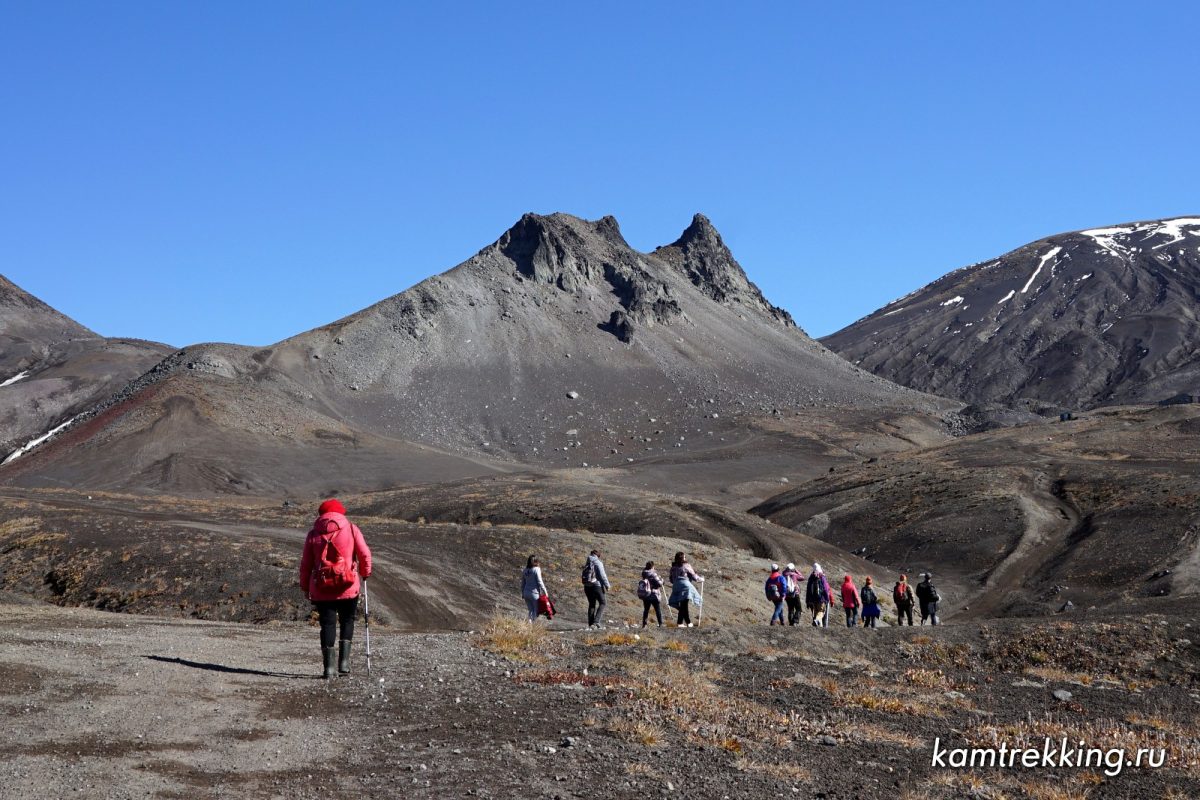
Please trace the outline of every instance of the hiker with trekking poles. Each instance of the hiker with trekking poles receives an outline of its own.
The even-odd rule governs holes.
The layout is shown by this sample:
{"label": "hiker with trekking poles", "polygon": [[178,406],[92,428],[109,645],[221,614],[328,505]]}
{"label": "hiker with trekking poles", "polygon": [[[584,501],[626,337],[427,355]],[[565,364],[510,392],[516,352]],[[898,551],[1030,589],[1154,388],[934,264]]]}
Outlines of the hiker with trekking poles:
{"label": "hiker with trekking poles", "polygon": [[[698,575],[688,561],[684,552],[676,552],[669,576],[672,586],[672,592],[667,604],[678,610],[677,627],[693,627],[689,611],[693,606],[699,608],[702,615],[703,591],[703,577]],[[700,589],[695,588],[699,583]]]}
{"label": "hiker with trekking poles", "polygon": [[[299,569],[299,583],[319,615],[324,679],[332,679],[335,674],[335,658],[337,674],[350,674],[351,647],[360,593],[366,601],[366,581],[372,573],[371,553],[359,528],[348,520],[345,507],[337,499],[328,499],[319,506],[318,515],[306,537]],[[368,673],[370,661],[369,626],[367,647]]]}
{"label": "hiker with trekking poles", "polygon": [[829,611],[832,601],[832,592],[827,579],[819,563],[814,562],[813,567],[806,586],[806,605],[812,614],[812,626],[827,628]]}

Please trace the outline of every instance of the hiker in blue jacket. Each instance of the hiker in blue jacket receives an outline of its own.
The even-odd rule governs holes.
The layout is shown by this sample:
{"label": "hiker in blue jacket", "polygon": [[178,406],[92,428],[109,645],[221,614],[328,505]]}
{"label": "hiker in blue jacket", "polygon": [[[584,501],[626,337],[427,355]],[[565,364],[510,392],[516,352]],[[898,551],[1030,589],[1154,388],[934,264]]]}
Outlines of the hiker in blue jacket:
{"label": "hiker in blue jacket", "polygon": [[769,576],[765,583],[764,589],[767,600],[773,603],[774,609],[769,624],[771,626],[775,625],[777,620],[780,626],[784,626],[784,604],[788,589],[787,581],[781,573],[779,565],[772,563]]}

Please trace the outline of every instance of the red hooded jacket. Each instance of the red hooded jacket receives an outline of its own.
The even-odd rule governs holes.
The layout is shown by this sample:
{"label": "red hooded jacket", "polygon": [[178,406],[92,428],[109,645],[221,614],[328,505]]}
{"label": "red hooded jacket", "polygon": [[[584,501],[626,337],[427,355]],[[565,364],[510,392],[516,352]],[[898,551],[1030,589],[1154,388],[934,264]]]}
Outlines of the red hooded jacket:
{"label": "red hooded jacket", "polygon": [[[361,587],[360,576],[367,579],[372,573],[371,553],[359,528],[351,523],[342,513],[328,512],[320,515],[307,535],[299,568],[299,583],[304,589],[307,597],[313,602],[349,599],[358,596]],[[355,565],[353,584],[340,593],[335,593],[317,586],[314,580],[314,572],[321,563],[321,555],[329,539],[342,557]]]}
{"label": "red hooded jacket", "polygon": [[847,575],[841,588],[841,592],[842,604],[844,608],[856,608],[862,605],[859,592],[852,580],[850,576]]}

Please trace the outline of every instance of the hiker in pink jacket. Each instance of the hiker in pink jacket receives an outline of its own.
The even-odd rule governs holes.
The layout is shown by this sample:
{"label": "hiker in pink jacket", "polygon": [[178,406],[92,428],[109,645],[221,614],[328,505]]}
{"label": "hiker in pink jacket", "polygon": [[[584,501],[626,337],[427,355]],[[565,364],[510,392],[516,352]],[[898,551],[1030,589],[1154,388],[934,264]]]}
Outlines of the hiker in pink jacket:
{"label": "hiker in pink jacket", "polygon": [[324,678],[329,679],[334,676],[335,637],[340,623],[340,644],[337,661],[337,671],[342,674],[350,673],[350,655],[361,582],[370,577],[372,569],[371,553],[359,528],[347,519],[345,507],[337,499],[328,499],[319,506],[319,514],[306,538],[299,570],[299,582],[306,596],[318,610],[324,671]]}

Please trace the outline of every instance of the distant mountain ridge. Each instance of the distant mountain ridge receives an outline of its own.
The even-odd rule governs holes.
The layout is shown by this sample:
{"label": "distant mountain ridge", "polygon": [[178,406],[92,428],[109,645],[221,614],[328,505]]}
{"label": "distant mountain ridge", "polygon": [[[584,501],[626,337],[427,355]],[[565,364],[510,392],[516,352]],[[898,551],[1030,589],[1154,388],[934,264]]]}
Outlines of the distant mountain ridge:
{"label": "distant mountain ridge", "polygon": [[959,269],[821,340],[852,362],[878,375],[919,390],[978,404],[1032,402],[1067,408],[1089,408],[1101,405],[1156,403],[1181,393],[1200,394],[1200,217],[1180,217],[1083,230],[1047,237],[991,260]]}
{"label": "distant mountain ridge", "polygon": [[255,493],[347,481],[364,488],[471,476],[527,464],[538,466],[621,465],[645,458],[673,458],[743,436],[736,414],[815,405],[944,409],[950,404],[896,386],[849,365],[806,335],[750,282],[709,221],[698,214],[677,241],[646,254],[629,247],[612,216],[589,222],[566,214],[526,215],[494,242],[460,265],[357,313],[265,348],[200,344],[178,351],[53,441],[0,471],[0,479],[35,484],[63,481],[116,488]]}
{"label": "distant mountain ridge", "polygon": [[172,349],[159,343],[102,337],[0,276],[0,462],[9,457],[13,452],[107,398],[163,358]]}

